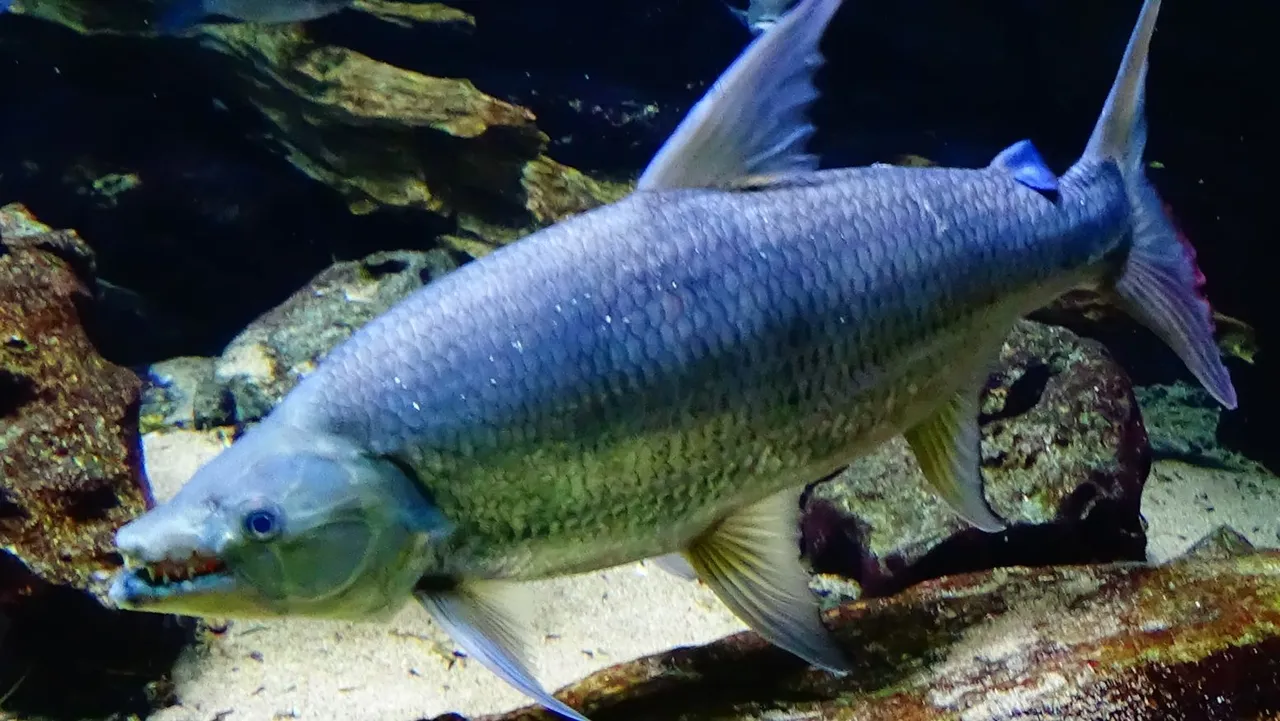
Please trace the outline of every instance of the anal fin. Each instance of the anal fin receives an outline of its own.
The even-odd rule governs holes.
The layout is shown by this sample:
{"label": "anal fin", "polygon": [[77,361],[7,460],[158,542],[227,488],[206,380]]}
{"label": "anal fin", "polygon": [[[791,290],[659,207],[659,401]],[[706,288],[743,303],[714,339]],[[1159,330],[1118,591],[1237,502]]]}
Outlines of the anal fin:
{"label": "anal fin", "polygon": [[765,639],[816,666],[837,673],[850,671],[848,660],[822,623],[818,598],[809,588],[809,575],[800,562],[799,532],[801,487],[779,493],[729,516],[691,545],[685,554],[696,573],[737,616]]}
{"label": "anal fin", "polygon": [[966,384],[953,397],[922,422],[907,430],[904,434],[927,480],[955,512],[972,525],[990,533],[1003,531],[1007,524],[996,515],[985,500],[980,467],[981,432],[979,425],[978,389],[972,384]]}
{"label": "anal fin", "polygon": [[682,554],[674,553],[650,559],[653,564],[664,571],[679,578],[689,581],[697,580],[697,574],[686,558]]}
{"label": "anal fin", "polygon": [[415,591],[415,596],[437,622],[467,654],[479,660],[485,667],[546,708],[575,721],[589,721],[586,717],[552,696],[536,679],[527,662],[525,641],[527,637],[523,597],[511,584],[494,581],[461,583],[440,590],[423,584]]}

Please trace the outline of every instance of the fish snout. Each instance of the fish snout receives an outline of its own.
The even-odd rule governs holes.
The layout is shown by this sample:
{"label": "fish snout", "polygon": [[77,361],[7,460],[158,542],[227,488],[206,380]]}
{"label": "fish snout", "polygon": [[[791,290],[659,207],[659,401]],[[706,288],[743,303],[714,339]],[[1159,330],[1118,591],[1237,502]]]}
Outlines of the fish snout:
{"label": "fish snout", "polygon": [[116,531],[115,542],[117,549],[126,560],[148,564],[170,561],[181,561],[191,557],[215,555],[215,550],[209,547],[199,519],[193,519],[162,506],[147,512],[122,526]]}

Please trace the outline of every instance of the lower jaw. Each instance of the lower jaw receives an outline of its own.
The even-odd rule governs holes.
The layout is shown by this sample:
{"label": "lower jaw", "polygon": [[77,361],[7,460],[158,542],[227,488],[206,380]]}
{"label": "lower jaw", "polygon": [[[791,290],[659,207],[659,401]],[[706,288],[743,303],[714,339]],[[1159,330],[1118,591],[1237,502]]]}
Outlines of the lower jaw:
{"label": "lower jaw", "polygon": [[150,583],[135,569],[126,569],[116,575],[108,592],[108,597],[112,604],[121,609],[170,613],[183,613],[177,607],[197,607],[217,596],[231,593],[235,587],[235,579],[231,574],[223,572],[205,574],[185,580],[159,584]]}

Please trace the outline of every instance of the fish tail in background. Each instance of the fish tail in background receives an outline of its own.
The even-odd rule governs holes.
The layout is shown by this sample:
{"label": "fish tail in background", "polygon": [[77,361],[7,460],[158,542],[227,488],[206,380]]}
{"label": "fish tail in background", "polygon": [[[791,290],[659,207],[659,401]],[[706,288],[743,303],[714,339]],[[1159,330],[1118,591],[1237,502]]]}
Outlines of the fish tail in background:
{"label": "fish tail in background", "polygon": [[157,30],[163,34],[172,35],[185,33],[201,23],[208,13],[206,9],[204,0],[168,0],[168,3],[155,25]]}
{"label": "fish tail in background", "polygon": [[1132,211],[1132,240],[1128,256],[1113,289],[1125,311],[1150,329],[1175,351],[1190,371],[1217,401],[1227,408],[1236,408],[1237,396],[1215,340],[1211,307],[1201,291],[1205,280],[1197,265],[1194,249],[1179,234],[1143,170],[1143,153],[1147,135],[1144,101],[1148,51],[1161,0],[1146,0],[1128,45],[1118,73],[1083,157],[1116,161],[1123,174]]}
{"label": "fish tail in background", "polygon": [[[754,30],[751,26],[750,18],[747,10],[741,9],[728,4],[729,3],[724,3],[727,10],[733,14],[744,26]],[[4,5],[5,0],[0,0],[0,8]],[[10,2],[13,0],[7,0]]]}

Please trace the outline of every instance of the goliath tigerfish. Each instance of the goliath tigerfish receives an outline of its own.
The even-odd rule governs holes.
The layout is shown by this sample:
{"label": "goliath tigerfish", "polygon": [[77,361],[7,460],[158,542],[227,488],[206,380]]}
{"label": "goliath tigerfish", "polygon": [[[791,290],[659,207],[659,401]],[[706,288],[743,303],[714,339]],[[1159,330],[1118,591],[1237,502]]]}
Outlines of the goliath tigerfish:
{"label": "goliath tigerfish", "polygon": [[121,607],[219,617],[293,615],[384,619],[414,595],[467,653],[544,705],[574,719],[583,717],[541,688],[523,655],[520,582],[656,558],[671,571],[697,574],[743,621],[767,639],[825,670],[850,668],[825,628],[798,552],[799,495],[806,484],[834,472],[897,433],[904,433],[928,480],[958,513],[986,532],[1005,527],[984,499],[980,480],[978,402],[985,378],[1015,320],[1075,287],[1094,287],[1108,293],[1168,343],[1219,402],[1234,408],[1235,392],[1215,346],[1202,277],[1142,173],[1146,57],[1160,2],[1147,0],[1096,128],[1076,165],[1057,177],[1027,140],[1014,144],[981,169],[886,166],[823,170],[805,149],[821,37],[841,0],[805,0],[753,43],[688,114],[626,198],[538,231],[416,291],[338,346],[269,416],[195,474],[174,498],[120,529],[117,542],[128,564],[115,580],[111,595]]}
{"label": "goliath tigerfish", "polygon": [[292,23],[316,19],[336,12],[351,5],[354,0],[168,0],[169,4],[156,24],[159,31],[168,34],[176,34],[186,32],[204,21],[209,16],[216,15],[252,23]]}

